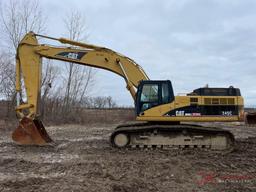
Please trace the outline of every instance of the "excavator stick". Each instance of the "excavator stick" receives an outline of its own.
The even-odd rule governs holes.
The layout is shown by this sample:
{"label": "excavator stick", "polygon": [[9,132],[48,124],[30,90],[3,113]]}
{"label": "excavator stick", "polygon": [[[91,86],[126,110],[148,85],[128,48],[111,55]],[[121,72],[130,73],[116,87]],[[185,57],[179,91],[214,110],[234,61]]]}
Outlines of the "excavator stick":
{"label": "excavator stick", "polygon": [[52,140],[49,136],[41,120],[37,119],[32,119],[27,117],[23,117],[20,121],[20,122],[18,126],[14,131],[12,134],[12,139],[19,144],[24,145],[45,145],[48,143],[52,142]]}
{"label": "excavator stick", "polygon": [[248,112],[246,115],[246,116],[245,120],[246,124],[251,125],[256,125],[256,112]]}

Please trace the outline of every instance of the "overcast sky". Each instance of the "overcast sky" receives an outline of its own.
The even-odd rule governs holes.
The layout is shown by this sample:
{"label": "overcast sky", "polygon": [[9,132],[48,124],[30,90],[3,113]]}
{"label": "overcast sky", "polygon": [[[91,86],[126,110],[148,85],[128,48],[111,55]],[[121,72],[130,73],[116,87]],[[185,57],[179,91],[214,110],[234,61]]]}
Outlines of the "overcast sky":
{"label": "overcast sky", "polygon": [[[64,28],[62,20],[70,9],[77,9],[85,14],[87,23],[90,43],[108,47],[133,59],[142,66],[151,79],[170,79],[173,83],[175,94],[189,92],[196,88],[209,84],[210,87],[227,87],[231,85],[240,88],[246,105],[256,105],[256,11],[256,1],[251,0],[132,0],[55,0],[41,0],[41,4],[48,17],[48,35],[55,36],[63,36]],[[106,96],[110,95],[121,105],[132,105],[133,101],[129,93],[126,89],[124,80],[117,75],[98,69],[96,76],[96,83],[92,95],[97,96],[102,95]]]}

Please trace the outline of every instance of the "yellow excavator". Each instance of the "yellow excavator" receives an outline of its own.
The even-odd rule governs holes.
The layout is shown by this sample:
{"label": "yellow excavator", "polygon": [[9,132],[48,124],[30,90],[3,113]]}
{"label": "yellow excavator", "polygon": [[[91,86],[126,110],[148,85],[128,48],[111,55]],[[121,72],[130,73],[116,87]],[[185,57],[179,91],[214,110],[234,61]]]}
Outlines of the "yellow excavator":
{"label": "yellow excavator", "polygon": [[[29,32],[22,40],[18,46],[16,58],[16,80],[17,102],[16,112],[19,119],[19,124],[17,129],[13,132],[12,137],[15,142],[22,145],[44,145],[53,141],[47,133],[40,118],[39,109],[42,66],[41,62],[42,58],[46,58],[64,61],[104,69],[112,72],[124,78],[128,89],[135,102],[135,106],[136,120],[143,122],[118,126],[113,132],[110,137],[110,141],[113,146],[121,148],[127,147],[136,148],[173,148],[203,148],[215,150],[224,150],[233,148],[234,137],[229,131],[218,128],[201,126],[197,124],[190,124],[187,122],[223,122],[244,121],[244,103],[239,89],[231,86],[227,88],[199,88],[183,96],[174,96],[171,80],[150,80],[142,68],[133,60],[110,49],[106,48],[61,38],[54,38]],[[70,46],[60,47],[38,43],[37,37],[50,39]],[[26,102],[21,102],[21,82],[23,78],[24,82],[26,95]]]}

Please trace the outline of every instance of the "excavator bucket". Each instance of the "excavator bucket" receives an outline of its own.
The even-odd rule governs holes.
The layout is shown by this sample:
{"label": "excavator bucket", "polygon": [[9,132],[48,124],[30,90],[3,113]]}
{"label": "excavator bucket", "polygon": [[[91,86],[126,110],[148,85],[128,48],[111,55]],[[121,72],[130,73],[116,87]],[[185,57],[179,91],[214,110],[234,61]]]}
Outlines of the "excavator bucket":
{"label": "excavator bucket", "polygon": [[44,126],[41,120],[37,119],[31,119],[27,117],[23,117],[25,118],[22,118],[17,128],[16,128],[12,134],[12,139],[19,144],[24,145],[45,145],[48,143],[52,142],[52,139],[51,139],[46,131]]}
{"label": "excavator bucket", "polygon": [[246,114],[246,116],[245,120],[246,124],[251,125],[256,125],[256,112],[250,112]]}

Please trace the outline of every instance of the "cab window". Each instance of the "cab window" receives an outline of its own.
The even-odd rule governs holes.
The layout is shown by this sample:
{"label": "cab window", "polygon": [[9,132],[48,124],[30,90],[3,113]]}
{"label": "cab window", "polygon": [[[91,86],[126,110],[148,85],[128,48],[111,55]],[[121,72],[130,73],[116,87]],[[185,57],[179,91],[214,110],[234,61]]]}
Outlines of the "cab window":
{"label": "cab window", "polygon": [[160,85],[156,84],[144,84],[142,90],[140,100],[140,112],[142,112],[159,104],[158,91],[159,88],[157,87]]}
{"label": "cab window", "polygon": [[143,87],[141,97],[141,102],[158,102],[158,87],[157,83],[156,85],[149,84],[145,84]]}
{"label": "cab window", "polygon": [[162,104],[165,104],[170,102],[170,94],[169,85],[166,83],[162,83]]}

